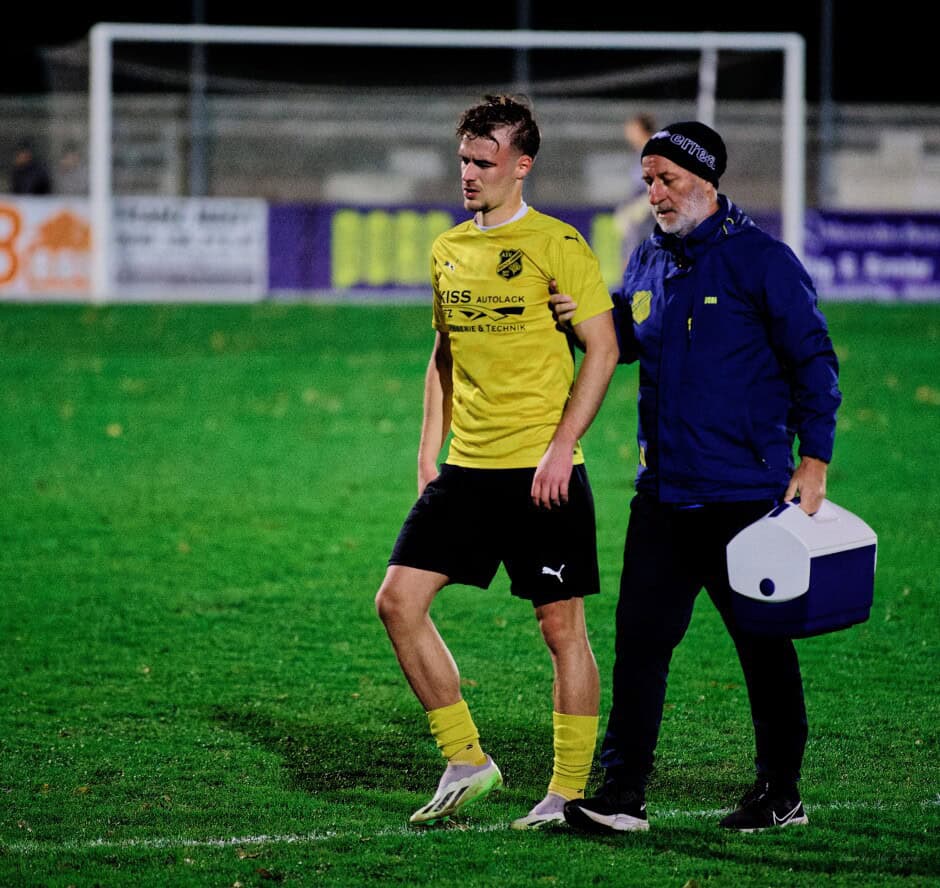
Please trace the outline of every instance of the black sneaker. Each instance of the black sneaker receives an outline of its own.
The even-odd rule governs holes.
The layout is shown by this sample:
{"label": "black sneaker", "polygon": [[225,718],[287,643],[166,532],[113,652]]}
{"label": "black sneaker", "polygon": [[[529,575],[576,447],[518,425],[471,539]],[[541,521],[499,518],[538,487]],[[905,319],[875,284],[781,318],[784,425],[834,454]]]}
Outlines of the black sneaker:
{"label": "black sneaker", "polygon": [[612,784],[606,783],[597,795],[589,798],[569,800],[564,806],[564,816],[567,823],[573,827],[590,832],[606,834],[633,831],[649,830],[645,801],[643,795],[634,791],[620,791]]}
{"label": "black sneaker", "polygon": [[741,799],[736,809],[719,822],[720,827],[746,832],[753,832],[771,828],[808,824],[808,819],[796,788],[792,787],[785,791],[776,791],[767,780],[758,779],[753,786]]}

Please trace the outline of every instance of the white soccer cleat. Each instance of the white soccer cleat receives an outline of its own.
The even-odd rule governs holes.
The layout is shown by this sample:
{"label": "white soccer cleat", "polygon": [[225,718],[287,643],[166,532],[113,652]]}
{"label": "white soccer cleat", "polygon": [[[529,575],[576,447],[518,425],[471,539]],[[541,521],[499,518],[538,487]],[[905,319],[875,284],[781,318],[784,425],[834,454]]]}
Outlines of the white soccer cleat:
{"label": "white soccer cleat", "polygon": [[470,803],[486,796],[492,791],[499,789],[503,783],[502,775],[492,758],[487,755],[485,764],[478,766],[463,764],[448,764],[432,800],[409,817],[412,824],[428,825],[451,816]]}
{"label": "white soccer cleat", "polygon": [[511,828],[517,830],[535,830],[554,825],[565,824],[564,810],[565,798],[553,792],[549,792],[544,799],[540,802],[526,815],[511,822]]}

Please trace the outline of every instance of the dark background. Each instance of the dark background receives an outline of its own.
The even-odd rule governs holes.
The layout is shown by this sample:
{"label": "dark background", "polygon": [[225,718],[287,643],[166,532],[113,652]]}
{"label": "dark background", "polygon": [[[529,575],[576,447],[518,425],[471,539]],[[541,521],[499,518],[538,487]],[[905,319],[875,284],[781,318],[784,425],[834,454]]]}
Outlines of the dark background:
{"label": "dark background", "polygon": [[[168,1],[142,0],[133,4],[89,2],[82,8],[21,14],[20,27],[7,29],[0,51],[0,92],[8,94],[45,92],[49,84],[40,49],[81,41],[95,21],[174,23],[190,23],[200,18],[207,23],[276,26],[511,29],[522,26],[537,30],[798,32],[807,40],[807,100],[814,103],[826,94],[835,102],[882,103],[936,103],[940,97],[936,76],[925,75],[937,44],[931,28],[899,10],[893,14],[878,5],[867,10],[849,0],[781,4],[757,2],[622,4],[623,9],[592,10],[588,15],[578,15],[588,4],[573,2],[545,4],[527,0],[498,4],[448,3],[396,3],[365,12],[357,3],[316,4],[266,0],[247,6],[210,0]],[[301,60],[281,51],[272,51],[262,67],[271,76],[305,82],[370,83],[392,78],[408,84],[407,68],[398,63],[402,51],[371,51],[367,61],[350,65],[339,50],[307,51]],[[479,64],[478,54],[443,51],[422,58],[422,70],[413,70],[415,83],[441,82]],[[543,53],[533,53],[531,62],[533,79],[590,74],[597,58],[570,52],[550,59]],[[735,79],[737,94],[728,98],[748,98],[748,82],[756,97],[767,96],[767,84],[779,82],[779,73],[765,67]],[[245,54],[212,46],[209,62],[225,74],[248,74],[257,61],[245,62]],[[165,46],[145,49],[150,63],[184,64],[183,51]],[[830,9],[832,41],[829,54],[822,51],[823,9]],[[664,62],[664,53],[652,53],[644,63]],[[496,56],[488,55],[487,66],[503,64]],[[663,98],[679,85],[661,87]],[[116,88],[134,89],[134,83],[117,84]],[[637,91],[638,96],[651,94],[648,86]]]}

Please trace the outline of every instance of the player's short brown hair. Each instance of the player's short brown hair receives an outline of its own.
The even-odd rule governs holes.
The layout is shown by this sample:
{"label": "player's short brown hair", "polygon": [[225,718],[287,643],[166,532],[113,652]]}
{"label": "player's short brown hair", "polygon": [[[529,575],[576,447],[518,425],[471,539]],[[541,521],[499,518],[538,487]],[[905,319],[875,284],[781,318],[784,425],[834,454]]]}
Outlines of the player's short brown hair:
{"label": "player's short brown hair", "polygon": [[505,94],[484,95],[483,101],[464,111],[457,124],[456,133],[457,137],[482,138],[493,138],[493,130],[505,126],[511,128],[510,144],[523,154],[535,158],[539,150],[541,138],[539,129],[528,101],[525,97]]}

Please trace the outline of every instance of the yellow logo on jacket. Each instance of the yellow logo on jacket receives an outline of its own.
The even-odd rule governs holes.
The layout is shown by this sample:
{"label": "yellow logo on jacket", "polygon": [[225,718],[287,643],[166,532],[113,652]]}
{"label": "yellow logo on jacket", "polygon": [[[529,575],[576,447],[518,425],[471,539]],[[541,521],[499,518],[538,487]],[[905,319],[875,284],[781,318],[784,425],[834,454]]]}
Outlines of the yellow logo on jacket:
{"label": "yellow logo on jacket", "polygon": [[633,293],[632,302],[632,316],[635,323],[639,324],[646,320],[650,315],[652,295],[652,291],[637,291]]}

